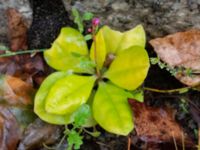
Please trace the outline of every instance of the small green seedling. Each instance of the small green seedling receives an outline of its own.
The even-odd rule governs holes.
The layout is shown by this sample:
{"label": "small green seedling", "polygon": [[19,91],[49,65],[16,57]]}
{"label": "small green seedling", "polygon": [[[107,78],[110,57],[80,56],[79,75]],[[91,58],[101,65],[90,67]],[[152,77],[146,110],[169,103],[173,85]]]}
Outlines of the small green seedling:
{"label": "small green seedling", "polygon": [[81,148],[80,147],[83,143],[82,139],[84,138],[81,135],[82,129],[83,131],[82,126],[86,123],[87,119],[91,116],[91,113],[90,106],[86,104],[84,104],[75,112],[73,118],[74,116],[73,128],[71,130],[67,128],[66,127],[65,133],[68,137],[67,138],[68,146],[67,150],[71,150],[72,148],[77,149]]}
{"label": "small green seedling", "polygon": [[78,27],[79,32],[82,33],[83,33],[84,29],[83,21],[88,21],[92,19],[94,15],[92,13],[88,12],[83,13],[83,15],[80,15],[79,11],[75,8],[73,6],[72,10],[72,14],[74,18],[74,23],[76,23]]}
{"label": "small green seedling", "polygon": [[176,76],[178,74],[183,74],[187,76],[192,77],[194,75],[200,73],[196,71],[195,71],[190,68],[185,68],[180,66],[178,67],[172,67],[163,62],[157,57],[153,58],[155,57],[151,58],[150,57],[150,61],[152,65],[156,65],[156,64],[162,69],[164,69],[168,71],[172,76]]}
{"label": "small green seedling", "polygon": [[[141,25],[123,33],[118,31],[113,30],[107,26],[103,26],[97,33],[95,27],[98,25],[94,24],[93,30],[95,34],[93,34],[93,42],[89,52],[88,47],[83,35],[75,29],[68,27],[62,28],[60,34],[52,45],[52,47],[44,52],[44,57],[46,61],[50,66],[58,71],[48,76],[41,85],[35,97],[34,111],[42,120],[55,124],[64,125],[73,124],[73,130],[67,130],[69,147],[79,148],[82,143],[82,137],[77,130],[82,127],[91,127],[98,124],[106,131],[120,135],[128,135],[132,130],[134,126],[133,120],[132,111],[128,103],[128,98],[138,98],[141,102],[144,97],[141,96],[142,92],[138,90],[134,92],[143,82],[146,77],[149,67],[149,58],[145,48],[145,33]],[[86,104],[90,107],[91,113],[88,119],[85,120],[88,115],[87,111],[79,111],[79,109]],[[79,112],[77,116],[75,112]]]}

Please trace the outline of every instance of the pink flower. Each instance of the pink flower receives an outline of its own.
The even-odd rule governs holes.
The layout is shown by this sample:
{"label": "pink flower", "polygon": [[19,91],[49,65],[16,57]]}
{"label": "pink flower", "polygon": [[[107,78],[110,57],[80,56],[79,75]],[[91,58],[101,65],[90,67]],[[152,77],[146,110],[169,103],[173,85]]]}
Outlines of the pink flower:
{"label": "pink flower", "polygon": [[97,26],[100,24],[100,19],[98,18],[93,18],[92,21],[92,25]]}

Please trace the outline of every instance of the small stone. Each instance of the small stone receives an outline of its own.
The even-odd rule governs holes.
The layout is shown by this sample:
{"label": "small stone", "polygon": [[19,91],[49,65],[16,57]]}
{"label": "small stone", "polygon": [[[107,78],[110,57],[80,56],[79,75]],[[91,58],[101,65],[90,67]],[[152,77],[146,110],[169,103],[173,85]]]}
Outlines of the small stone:
{"label": "small stone", "polygon": [[111,5],[111,6],[114,11],[127,11],[129,9],[129,5],[125,2],[116,2]]}

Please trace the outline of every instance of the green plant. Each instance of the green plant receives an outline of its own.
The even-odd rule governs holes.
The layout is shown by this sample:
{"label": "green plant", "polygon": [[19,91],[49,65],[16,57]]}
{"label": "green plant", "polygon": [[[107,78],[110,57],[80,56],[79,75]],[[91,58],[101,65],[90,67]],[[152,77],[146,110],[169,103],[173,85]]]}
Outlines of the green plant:
{"label": "green plant", "polygon": [[190,68],[185,68],[180,66],[176,67],[172,67],[163,62],[157,57],[153,58],[150,58],[150,61],[152,65],[156,65],[156,64],[162,69],[166,69],[172,76],[176,76],[178,74],[183,74],[191,77],[196,74],[199,74],[199,72],[195,71]]}
{"label": "green plant", "polygon": [[[88,104],[93,114],[80,126],[89,127],[93,126],[97,123],[107,131],[113,133],[121,135],[127,135],[133,128],[132,112],[127,99],[130,98],[135,98],[134,90],[136,90],[143,82],[147,74],[149,67],[149,60],[148,55],[145,49],[145,33],[141,25],[123,33],[111,29],[107,26],[102,27],[96,34],[95,25],[93,23],[93,42],[89,53],[89,51],[83,35],[75,29],[68,27],[62,28],[60,34],[52,45],[52,47],[44,52],[44,57],[46,61],[50,66],[58,71],[48,76],[41,85],[35,97],[34,111],[40,118],[50,123],[67,125],[76,122],[76,117],[74,117],[74,113],[84,104]],[[73,129],[72,131],[73,135],[75,134]],[[138,98],[138,92],[135,92],[137,95]],[[78,143],[80,144],[80,138]],[[141,96],[139,96],[141,101]]]}
{"label": "green plant", "polygon": [[[67,135],[68,147],[68,148],[66,149],[71,150],[73,146],[74,148],[75,149],[79,149],[82,143],[83,143],[82,138],[83,140],[83,136],[81,136],[82,131],[85,130],[82,126],[86,123],[87,119],[91,117],[92,113],[91,112],[90,106],[86,104],[83,104],[82,106],[78,108],[78,110],[74,113],[73,118],[74,116],[74,121],[72,125],[73,125],[72,129],[70,129],[66,127],[65,131],[65,135]],[[85,131],[88,133],[93,135],[94,136],[98,136],[99,133],[97,132],[92,133]]]}
{"label": "green plant", "polygon": [[[83,33],[84,29],[84,21],[90,21],[93,17],[94,15],[92,13],[88,12],[84,12],[83,15],[80,15],[79,11],[74,7],[72,9],[72,14],[74,18],[74,24],[75,22],[77,26],[80,33]],[[85,35],[84,37],[86,41],[92,39],[92,35],[90,34]]]}

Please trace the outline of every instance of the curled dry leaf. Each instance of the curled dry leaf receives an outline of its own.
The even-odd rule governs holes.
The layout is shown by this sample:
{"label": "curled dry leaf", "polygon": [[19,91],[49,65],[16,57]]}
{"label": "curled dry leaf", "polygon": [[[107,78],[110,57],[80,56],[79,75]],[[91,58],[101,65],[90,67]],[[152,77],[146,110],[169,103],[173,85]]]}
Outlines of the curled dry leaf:
{"label": "curled dry leaf", "polygon": [[35,91],[31,85],[30,85],[18,78],[4,75],[0,75],[0,150],[16,150],[17,146],[18,143],[21,137],[23,131],[22,129],[35,119],[35,114],[34,116],[33,110],[30,109],[30,105],[32,104],[33,96],[35,92]]}
{"label": "curled dry leaf", "polygon": [[27,49],[27,28],[28,30],[26,23],[24,21],[22,14],[14,8],[10,8],[8,9],[7,10],[8,24],[9,30],[10,44],[11,49],[15,51],[19,49]]}
{"label": "curled dry leaf", "polygon": [[50,124],[44,122],[39,119],[36,119],[33,123],[28,126],[22,139],[19,144],[18,150],[28,150],[39,149],[44,146],[43,145],[43,144],[50,145],[55,143],[58,142],[59,139],[62,133],[62,128],[59,126],[54,125]]}
{"label": "curled dry leaf", "polygon": [[34,82],[38,84],[38,86],[42,82],[46,75],[47,74],[49,73],[49,69],[48,68],[44,63],[42,57],[39,55],[33,56],[35,57],[30,57],[30,55],[21,55],[12,57],[4,58],[0,58],[0,74],[4,74],[13,76],[18,77],[22,79],[27,82],[31,83],[32,84]]}
{"label": "curled dry leaf", "polygon": [[2,100],[6,101],[6,103],[14,105],[25,105],[32,104],[32,101],[35,91],[32,86],[23,81],[18,78],[10,76],[8,76],[0,75],[0,103]]}
{"label": "curled dry leaf", "polygon": [[195,86],[200,84],[200,34],[200,30],[194,29],[189,31],[184,32],[180,32],[170,35],[167,36],[163,38],[157,38],[150,41],[150,43],[154,48],[155,51],[160,59],[166,63],[171,67],[182,67],[186,68],[191,69],[195,72],[199,72],[190,76],[179,73],[175,77],[183,83],[189,86]]}
{"label": "curled dry leaf", "polygon": [[16,150],[18,142],[19,142],[21,136],[21,132],[18,124],[17,121],[9,109],[0,105],[0,149],[3,150]]}
{"label": "curled dry leaf", "polygon": [[148,106],[147,106],[143,103],[136,102],[135,100],[129,100],[129,102],[133,110],[134,114],[135,129],[140,139],[148,143],[155,142],[155,143],[168,142],[172,142],[173,144],[173,139],[175,139],[177,143],[181,144],[182,142],[182,138],[184,135],[184,141],[187,147],[188,146],[192,146],[192,143],[189,137],[185,134],[184,133],[182,129],[176,121],[175,122],[174,115],[174,111],[168,108],[155,108]]}

